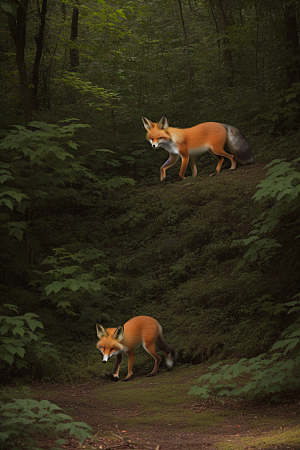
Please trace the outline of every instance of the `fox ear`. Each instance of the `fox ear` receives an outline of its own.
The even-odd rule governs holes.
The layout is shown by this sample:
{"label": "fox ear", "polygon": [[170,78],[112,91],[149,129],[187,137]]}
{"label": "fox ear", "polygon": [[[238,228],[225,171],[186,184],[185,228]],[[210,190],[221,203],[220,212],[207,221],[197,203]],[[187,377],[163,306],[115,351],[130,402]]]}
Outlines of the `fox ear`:
{"label": "fox ear", "polygon": [[141,117],[143,122],[143,123],[146,130],[151,130],[154,126],[154,125],[150,120],[143,116]]}
{"label": "fox ear", "polygon": [[124,336],[124,326],[119,326],[115,331],[113,335],[113,339],[115,339],[119,341],[123,341],[122,340]]}
{"label": "fox ear", "polygon": [[167,130],[167,129],[169,126],[168,120],[166,116],[163,116],[160,120],[157,125],[158,128],[163,130]]}
{"label": "fox ear", "polygon": [[103,337],[108,337],[108,333],[106,329],[101,325],[100,324],[96,324],[96,330],[98,338],[101,339]]}

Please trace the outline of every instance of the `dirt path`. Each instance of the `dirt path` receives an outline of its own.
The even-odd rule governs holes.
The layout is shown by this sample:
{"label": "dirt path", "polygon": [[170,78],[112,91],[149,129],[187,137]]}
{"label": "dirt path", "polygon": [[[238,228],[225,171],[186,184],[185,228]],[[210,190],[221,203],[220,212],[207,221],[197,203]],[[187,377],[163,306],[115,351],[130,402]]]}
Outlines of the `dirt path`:
{"label": "dirt path", "polygon": [[[282,449],[300,450],[300,428],[299,424],[300,406],[299,401],[275,407],[268,407],[264,405],[250,405],[231,402],[223,405],[202,403],[197,397],[186,394],[190,387],[195,384],[198,377],[197,366],[189,368],[179,368],[171,372],[161,372],[156,378],[139,377],[127,383],[102,380],[91,384],[75,385],[46,385],[34,387],[35,399],[46,399],[58,405],[76,421],[85,422],[93,428],[95,439],[82,445],[87,449],[113,450],[134,449],[173,450],[177,449],[192,450],[210,449],[215,450]],[[64,448],[71,450],[79,448],[75,440],[69,439]]]}

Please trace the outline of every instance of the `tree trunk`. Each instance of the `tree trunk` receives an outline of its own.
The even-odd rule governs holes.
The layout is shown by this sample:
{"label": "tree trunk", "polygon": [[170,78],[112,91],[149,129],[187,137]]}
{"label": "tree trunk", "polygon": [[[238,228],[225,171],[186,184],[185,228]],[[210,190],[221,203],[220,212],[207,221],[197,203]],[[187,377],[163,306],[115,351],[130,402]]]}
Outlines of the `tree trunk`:
{"label": "tree trunk", "polygon": [[21,93],[22,106],[24,111],[25,117],[25,121],[26,127],[32,119],[32,112],[30,104],[29,90],[28,81],[27,68],[25,60],[26,32],[26,25],[28,5],[28,0],[22,0],[19,2],[16,0],[13,1],[17,6],[17,12],[16,16],[8,12],[8,22],[11,36],[15,44],[16,48],[16,60],[20,79]]}
{"label": "tree trunk", "polygon": [[39,107],[38,94],[39,72],[39,68],[43,50],[44,36],[45,25],[46,23],[45,19],[47,8],[47,0],[43,0],[42,4],[42,8],[39,12],[40,20],[40,26],[38,35],[35,38],[36,44],[37,46],[35,59],[33,67],[32,79],[33,85],[30,90],[30,97],[32,109],[37,110]]}
{"label": "tree trunk", "polygon": [[188,83],[188,88],[189,92],[190,102],[192,101],[191,88],[191,72],[189,60],[188,45],[188,39],[185,24],[183,15],[182,8],[181,0],[178,0],[180,14],[183,31],[184,36],[185,40],[185,44],[186,62],[187,69]]}
{"label": "tree trunk", "polygon": [[[213,0],[209,0],[210,7],[213,18],[215,23],[217,36],[219,36],[219,32],[218,23],[214,12],[213,5]],[[218,49],[218,73],[220,77],[221,69],[221,58],[220,39],[217,39]]]}
{"label": "tree trunk", "polygon": [[76,39],[78,35],[78,22],[79,10],[77,6],[73,7],[72,19],[71,28],[70,39],[72,42],[72,46],[70,50],[70,64],[73,69],[75,69],[78,65],[79,67],[79,51],[77,47],[76,46]]}
{"label": "tree trunk", "polygon": [[[228,37],[223,37],[221,41],[222,50],[223,58],[225,66],[226,74],[227,86],[232,87],[233,85],[233,80],[234,72],[233,61],[230,49],[227,48],[229,41]],[[228,24],[222,1],[223,0],[215,0],[216,9],[220,25],[220,30],[222,35],[226,34]]]}
{"label": "tree trunk", "polygon": [[299,82],[300,77],[300,73],[299,52],[300,54],[299,45],[298,31],[297,20],[297,6],[298,2],[296,1],[285,0],[285,18],[286,40],[286,65],[287,87],[290,88],[293,83]]}

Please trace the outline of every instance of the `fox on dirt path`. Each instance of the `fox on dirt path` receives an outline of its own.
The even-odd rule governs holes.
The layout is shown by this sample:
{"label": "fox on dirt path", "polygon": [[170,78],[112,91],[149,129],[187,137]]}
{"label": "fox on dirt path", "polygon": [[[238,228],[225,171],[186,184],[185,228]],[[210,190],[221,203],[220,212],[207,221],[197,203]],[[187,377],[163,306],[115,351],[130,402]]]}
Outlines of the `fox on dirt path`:
{"label": "fox on dirt path", "polygon": [[96,325],[97,336],[99,340],[96,345],[103,355],[104,364],[113,355],[117,358],[113,373],[113,380],[119,381],[119,371],[122,358],[122,352],[126,352],[128,356],[128,372],[124,381],[129,381],[132,377],[133,371],[132,371],[135,358],[134,350],[138,344],[142,342],[143,347],[155,359],[155,364],[152,372],[147,376],[156,376],[161,360],[161,358],[156,351],[156,347],[166,355],[166,364],[171,368],[176,360],[177,353],[174,347],[165,343],[162,336],[162,328],[156,320],[147,316],[138,316],[129,320],[122,326],[115,328],[106,328],[99,324]]}
{"label": "fox on dirt path", "polygon": [[[231,165],[230,170],[236,170],[236,160],[243,164],[248,164],[253,162],[254,156],[250,144],[239,130],[232,126],[224,124],[212,122],[203,123],[190,128],[183,129],[170,127],[166,116],[163,116],[157,124],[142,116],[142,120],[147,133],[146,137],[150,142],[153,148],[162,147],[166,149],[169,153],[169,159],[160,167],[160,180],[164,181],[167,169],[175,164],[180,156],[182,159],[181,167],[178,179],[183,181],[189,159],[192,167],[192,176],[197,177],[197,169],[194,156],[209,152],[218,158],[218,162],[215,172],[210,175],[212,176],[219,173],[225,157],[231,160]],[[225,143],[231,153],[225,152],[224,147]]]}

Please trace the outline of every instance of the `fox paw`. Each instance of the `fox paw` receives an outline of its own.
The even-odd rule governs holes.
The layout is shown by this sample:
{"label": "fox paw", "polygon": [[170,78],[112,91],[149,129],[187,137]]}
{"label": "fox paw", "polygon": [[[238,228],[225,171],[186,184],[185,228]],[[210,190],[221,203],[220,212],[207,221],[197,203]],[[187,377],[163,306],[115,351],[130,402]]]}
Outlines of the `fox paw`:
{"label": "fox paw", "polygon": [[125,382],[129,381],[133,379],[133,375],[132,375],[128,377],[127,377],[121,381]]}
{"label": "fox paw", "polygon": [[114,376],[113,374],[108,372],[104,372],[102,375],[102,377],[108,380],[114,381],[118,381],[119,379],[119,377],[118,376]]}
{"label": "fox paw", "polygon": [[110,378],[111,380],[116,382],[119,381],[119,377],[113,374],[110,374]]}
{"label": "fox paw", "polygon": [[216,169],[215,172],[214,171],[211,175],[210,173],[210,177],[214,176],[219,175],[219,173]]}

